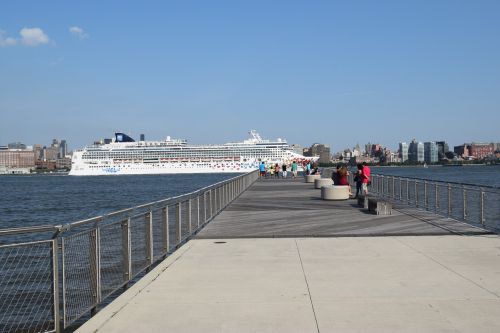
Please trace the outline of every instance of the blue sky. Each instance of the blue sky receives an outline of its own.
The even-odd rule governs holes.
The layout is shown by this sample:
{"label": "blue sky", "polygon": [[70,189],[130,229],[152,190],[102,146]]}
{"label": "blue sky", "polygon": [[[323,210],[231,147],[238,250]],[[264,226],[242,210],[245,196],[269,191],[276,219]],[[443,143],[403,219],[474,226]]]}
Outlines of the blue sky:
{"label": "blue sky", "polygon": [[372,141],[395,149],[399,141],[447,140],[451,145],[472,141],[500,141],[500,1],[394,1],[2,1],[0,13],[0,144],[17,141],[48,144],[52,138],[65,138],[73,149],[99,138],[109,137],[116,131],[124,131],[137,137],[144,132],[148,139],[161,139],[167,136],[187,138],[191,143],[222,143],[246,138],[248,129],[256,129],[266,138],[284,137],[291,143],[309,145],[315,142],[331,144],[333,151]]}

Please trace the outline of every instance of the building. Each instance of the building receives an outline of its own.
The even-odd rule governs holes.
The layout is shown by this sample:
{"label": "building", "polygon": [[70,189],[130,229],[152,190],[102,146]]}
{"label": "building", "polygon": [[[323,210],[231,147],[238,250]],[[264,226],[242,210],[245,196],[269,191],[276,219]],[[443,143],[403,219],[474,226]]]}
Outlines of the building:
{"label": "building", "polygon": [[415,163],[424,162],[424,146],[422,142],[417,142],[414,138],[410,144],[409,143],[408,154],[408,160]]}
{"label": "building", "polygon": [[61,159],[65,158],[68,154],[68,148],[66,140],[61,140],[60,144],[59,145],[59,151],[58,158]]}
{"label": "building", "polygon": [[469,147],[469,156],[471,156],[474,158],[479,159],[483,159],[494,154],[495,149],[493,144],[485,143],[472,143]]}
{"label": "building", "polygon": [[25,150],[27,148],[26,145],[20,142],[16,142],[14,143],[10,143],[7,145],[8,149],[12,149]]}
{"label": "building", "polygon": [[424,145],[424,159],[426,163],[430,164],[437,163],[439,159],[438,156],[438,147],[436,142],[425,142]]}
{"label": "building", "polygon": [[35,156],[33,150],[9,149],[2,149],[0,152],[0,166],[8,168],[28,168],[30,169],[35,167]]}
{"label": "building", "polygon": [[442,160],[446,158],[446,153],[450,152],[449,151],[449,147],[448,144],[444,141],[436,141],[436,143],[438,150],[438,160]]}
{"label": "building", "polygon": [[469,145],[464,143],[463,145],[455,146],[454,147],[454,153],[459,157],[464,158],[468,158],[469,156]]}
{"label": "building", "polygon": [[399,157],[401,162],[403,163],[407,161],[408,159],[409,147],[407,143],[406,142],[403,142],[399,143]]}
{"label": "building", "polygon": [[59,147],[56,147],[53,146],[49,147],[44,147],[42,151],[42,155],[41,159],[45,161],[49,161],[54,162],[58,159],[59,153]]}
{"label": "building", "polygon": [[330,163],[331,157],[330,151],[330,147],[331,146],[318,143],[314,143],[310,148],[310,152],[312,156],[319,156],[319,158],[318,163]]}

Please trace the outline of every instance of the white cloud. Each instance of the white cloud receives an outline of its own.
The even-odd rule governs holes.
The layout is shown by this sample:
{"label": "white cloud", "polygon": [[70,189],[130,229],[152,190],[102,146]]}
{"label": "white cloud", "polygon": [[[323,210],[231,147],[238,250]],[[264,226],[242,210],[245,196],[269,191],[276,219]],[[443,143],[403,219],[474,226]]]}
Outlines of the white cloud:
{"label": "white cloud", "polygon": [[0,30],[0,47],[12,46],[17,44],[17,40],[13,38],[9,37],[5,37],[5,33],[6,34],[3,30]]}
{"label": "white cloud", "polygon": [[69,32],[74,36],[78,37],[80,39],[84,39],[89,37],[89,36],[82,28],[75,26],[73,26],[69,28]]}
{"label": "white cloud", "polygon": [[24,28],[20,30],[21,39],[21,43],[28,46],[37,46],[41,44],[45,44],[49,43],[50,40],[48,36],[44,33],[42,29],[38,28]]}

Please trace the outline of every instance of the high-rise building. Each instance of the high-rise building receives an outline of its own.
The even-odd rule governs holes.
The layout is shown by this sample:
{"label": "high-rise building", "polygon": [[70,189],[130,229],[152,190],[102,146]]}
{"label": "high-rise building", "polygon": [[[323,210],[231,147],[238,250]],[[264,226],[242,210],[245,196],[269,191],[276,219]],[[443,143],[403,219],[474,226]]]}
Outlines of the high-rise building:
{"label": "high-rise building", "polygon": [[436,142],[425,142],[424,145],[424,158],[425,162],[430,164],[439,162],[438,161],[438,147]]}
{"label": "high-rise building", "polygon": [[442,160],[446,158],[446,153],[449,152],[449,148],[448,144],[444,141],[436,141],[436,143],[438,151],[438,160]]}
{"label": "high-rise building", "polygon": [[59,146],[59,156],[57,156],[61,159],[65,158],[68,152],[66,140],[61,140]]}
{"label": "high-rise building", "polygon": [[402,163],[406,162],[408,159],[408,153],[409,147],[407,143],[406,142],[403,142],[399,143],[399,157]]}
{"label": "high-rise building", "polygon": [[424,146],[422,142],[417,142],[414,138],[411,143],[409,145],[408,153],[408,157],[411,162],[424,162]]}

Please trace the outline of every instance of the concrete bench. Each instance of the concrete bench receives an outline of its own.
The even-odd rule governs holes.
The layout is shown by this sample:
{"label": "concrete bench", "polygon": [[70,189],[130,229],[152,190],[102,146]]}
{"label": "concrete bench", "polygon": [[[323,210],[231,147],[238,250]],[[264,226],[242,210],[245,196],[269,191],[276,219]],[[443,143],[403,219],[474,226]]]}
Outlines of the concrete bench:
{"label": "concrete bench", "polygon": [[392,203],[384,201],[383,199],[379,198],[371,198],[364,196],[359,196],[357,200],[358,206],[362,207],[370,212],[371,212],[377,215],[392,215]]}
{"label": "concrete bench", "polygon": [[321,187],[321,198],[324,200],[345,200],[349,199],[349,187],[350,186],[347,185],[343,186],[325,186]]}
{"label": "concrete bench", "polygon": [[305,178],[305,182],[308,183],[314,183],[315,178],[316,179],[320,179],[321,177],[321,175],[320,174],[317,174],[313,175],[306,175]]}
{"label": "concrete bench", "polygon": [[333,180],[328,178],[319,178],[314,180],[314,186],[316,189],[320,189],[324,186],[329,186],[333,185]]}

